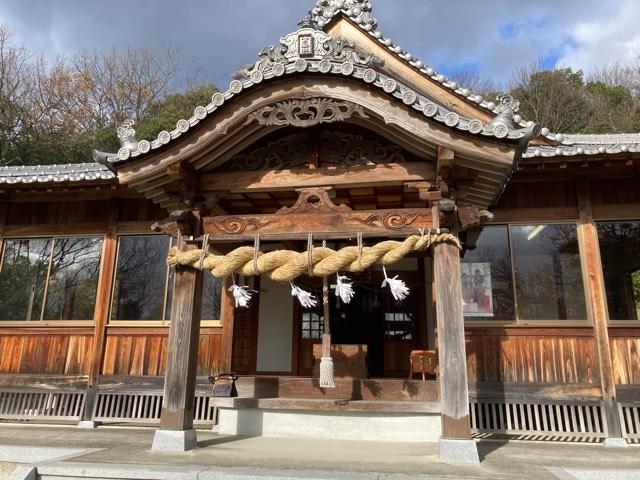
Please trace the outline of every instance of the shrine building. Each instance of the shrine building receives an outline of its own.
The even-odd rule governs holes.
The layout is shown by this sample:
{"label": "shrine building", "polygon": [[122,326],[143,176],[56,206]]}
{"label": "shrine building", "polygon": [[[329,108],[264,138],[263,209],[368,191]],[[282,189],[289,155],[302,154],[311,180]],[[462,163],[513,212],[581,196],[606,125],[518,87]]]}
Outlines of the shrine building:
{"label": "shrine building", "polygon": [[[240,69],[228,87],[156,139],[138,139],[132,121],[117,130],[122,149],[114,153],[95,152],[94,163],[0,168],[0,420],[77,423],[81,426],[140,423],[157,427],[153,449],[182,452],[196,446],[196,428],[215,428],[222,434],[438,442],[442,461],[478,463],[475,437],[501,434],[546,439],[572,438],[623,447],[640,439],[640,134],[561,135],[520,116],[518,100],[508,95],[486,99],[440,74],[380,32],[369,0],[320,0],[296,30],[260,52],[255,62]],[[234,392],[225,374],[237,375]],[[215,392],[208,378],[219,376]]]}

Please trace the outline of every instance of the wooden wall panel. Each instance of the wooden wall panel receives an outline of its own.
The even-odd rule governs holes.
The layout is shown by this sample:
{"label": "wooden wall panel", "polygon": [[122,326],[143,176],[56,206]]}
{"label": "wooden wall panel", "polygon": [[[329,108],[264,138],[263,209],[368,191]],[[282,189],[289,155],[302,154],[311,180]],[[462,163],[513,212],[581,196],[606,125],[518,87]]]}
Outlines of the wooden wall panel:
{"label": "wooden wall panel", "polygon": [[638,177],[628,177],[630,178],[599,179],[590,181],[589,187],[591,194],[591,201],[593,205],[635,204],[640,203],[640,189],[638,189]]}
{"label": "wooden wall panel", "polygon": [[93,339],[92,332],[78,333],[59,331],[61,332],[16,333],[0,332],[0,374],[32,374],[65,375],[86,375],[89,371],[90,357]]}
{"label": "wooden wall panel", "polygon": [[[105,227],[112,217],[112,200],[107,198],[99,200],[76,200],[72,198],[65,201],[57,201],[53,198],[47,201],[9,203],[6,222],[7,226],[63,225],[105,223]],[[137,199],[120,199],[119,215],[116,220],[120,222],[152,222],[164,219],[167,215],[166,211],[145,198]]]}
{"label": "wooden wall panel", "polygon": [[560,329],[482,329],[468,329],[466,333],[467,362],[470,383],[478,382],[583,384],[595,384],[599,382],[599,376],[592,329],[571,329],[567,331]]}
{"label": "wooden wall panel", "polygon": [[[167,361],[168,335],[168,329],[146,329],[138,331],[134,329],[127,329],[117,333],[108,333],[102,370],[102,375],[159,376],[164,375]],[[216,366],[220,362],[221,331],[217,329],[206,329],[201,332],[198,353],[198,376],[210,376],[216,374]]]}
{"label": "wooden wall panel", "polygon": [[614,378],[616,385],[640,385],[640,331],[630,332],[616,332],[610,329],[610,344],[613,367]]}
{"label": "wooden wall panel", "polygon": [[573,207],[577,205],[577,199],[574,181],[557,181],[555,182],[533,182],[529,183],[519,182],[513,182],[509,184],[496,209],[516,209]]}

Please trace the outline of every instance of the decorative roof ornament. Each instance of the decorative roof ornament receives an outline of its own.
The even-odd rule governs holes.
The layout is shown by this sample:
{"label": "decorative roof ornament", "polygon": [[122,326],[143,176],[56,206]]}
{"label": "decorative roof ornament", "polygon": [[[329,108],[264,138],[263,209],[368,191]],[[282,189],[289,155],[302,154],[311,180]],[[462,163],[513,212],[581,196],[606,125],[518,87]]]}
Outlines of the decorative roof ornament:
{"label": "decorative roof ornament", "polygon": [[117,127],[117,136],[120,143],[121,147],[117,154],[102,152],[95,150],[93,154],[93,157],[96,162],[103,163],[107,163],[110,159],[115,158],[121,161],[129,159],[132,153],[136,152],[141,149],[145,150],[148,143],[147,141],[140,142],[136,139],[135,122],[133,119],[127,119]]}
{"label": "decorative roof ornament", "polygon": [[496,97],[498,104],[495,110],[497,115],[489,124],[489,128],[493,130],[494,135],[498,138],[506,138],[510,131],[520,128],[518,124],[523,120],[520,116],[516,115],[520,107],[520,102],[516,100],[509,94],[501,94]]}
{"label": "decorative roof ornament", "polygon": [[313,20],[318,27],[322,28],[334,19],[334,17],[340,13],[344,13],[349,18],[356,23],[362,26],[366,31],[374,31],[377,27],[377,20],[372,17],[372,5],[370,0],[317,0],[316,7],[312,10]]}
{"label": "decorative roof ornament", "polygon": [[255,83],[260,83],[266,76],[271,75],[278,77],[284,75],[289,64],[294,64],[297,71],[306,71],[309,61],[321,61],[320,70],[324,74],[331,72],[335,64],[347,64],[356,67],[369,68],[383,65],[383,61],[371,54],[364,54],[360,52],[350,43],[336,38],[312,27],[310,17],[305,17],[300,22],[301,29],[280,39],[280,45],[266,47],[260,52],[257,62],[246,66],[234,74],[235,80],[250,80]]}

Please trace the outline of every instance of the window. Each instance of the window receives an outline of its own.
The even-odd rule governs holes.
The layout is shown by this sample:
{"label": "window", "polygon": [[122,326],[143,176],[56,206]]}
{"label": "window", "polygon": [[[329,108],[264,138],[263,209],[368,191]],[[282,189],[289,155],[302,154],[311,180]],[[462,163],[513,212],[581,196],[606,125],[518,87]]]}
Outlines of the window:
{"label": "window", "polygon": [[[113,289],[111,315],[111,321],[170,321],[173,290],[174,270],[167,267],[166,260],[172,240],[164,236],[148,235],[144,236],[119,236],[117,265]],[[205,279],[203,293],[202,321],[211,321],[220,319],[222,281],[205,272]]]}
{"label": "window", "polygon": [[120,237],[118,247],[118,258],[116,270],[111,316],[112,320],[132,321],[137,320],[165,320],[166,314],[168,275],[168,269],[166,261],[170,244],[168,238],[163,236],[137,236],[135,237]]}
{"label": "window", "polygon": [[511,226],[511,234],[518,316],[522,320],[583,320],[587,318],[585,297],[576,225],[554,225]]}
{"label": "window", "polygon": [[516,318],[515,313],[512,270],[509,243],[508,226],[497,226],[484,228],[477,234],[469,233],[466,247],[461,260],[461,272],[465,320],[512,320]]}
{"label": "window", "polygon": [[102,249],[103,238],[45,238],[43,239],[26,239],[6,240],[0,270],[0,320],[9,321],[93,321]]}
{"label": "window", "polygon": [[596,226],[598,230],[605,287],[607,298],[610,320],[640,320],[640,222],[627,222],[625,223],[601,223]]}
{"label": "window", "polygon": [[576,224],[551,224],[547,225],[519,225],[486,227],[478,232],[469,232],[461,264],[461,275],[465,317],[467,321],[489,320],[516,321],[570,320],[583,321],[587,319],[586,304]]}
{"label": "window", "polygon": [[324,331],[324,317],[314,313],[303,312],[302,315],[302,339],[321,339],[323,335]]}
{"label": "window", "polygon": [[413,314],[411,313],[395,312],[397,313],[385,313],[385,338],[388,340],[400,340],[409,341],[413,339]]}

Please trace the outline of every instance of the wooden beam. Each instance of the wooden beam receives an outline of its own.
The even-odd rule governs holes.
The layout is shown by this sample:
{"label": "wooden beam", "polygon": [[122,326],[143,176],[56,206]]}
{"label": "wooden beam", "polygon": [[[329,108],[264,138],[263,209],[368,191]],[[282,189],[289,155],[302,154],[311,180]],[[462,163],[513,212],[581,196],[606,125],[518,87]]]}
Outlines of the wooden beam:
{"label": "wooden beam", "polygon": [[608,331],[608,313],[597,228],[592,214],[589,184],[587,180],[581,180],[576,183],[580,215],[580,219],[578,227],[578,237],[580,244],[586,290],[588,315],[593,324],[595,346],[598,362],[604,406],[609,430],[609,436],[613,438],[622,438],[622,433],[616,398],[616,390]]}
{"label": "wooden beam", "polygon": [[235,320],[235,301],[233,295],[229,290],[232,286],[232,282],[230,278],[225,278],[222,295],[221,313],[222,327],[223,327],[221,343],[221,353],[220,358],[219,373],[232,373],[233,347],[233,339]]}
{"label": "wooden beam", "polygon": [[[178,267],[175,272],[171,324],[169,338],[167,365],[165,376],[164,396],[161,419],[160,430],[187,431],[193,429],[193,414],[197,368],[197,356],[199,340],[202,302],[202,296],[204,275],[202,271],[189,267]],[[178,247],[184,251],[196,248],[194,244],[189,244],[181,238]],[[195,227],[191,233],[199,233],[199,227]]]}
{"label": "wooden beam", "polygon": [[439,360],[439,373],[442,409],[442,439],[471,439],[470,425],[468,385],[465,345],[464,320],[462,302],[462,291],[460,267],[460,253],[456,246],[446,244],[437,244],[434,249],[434,277],[436,288],[437,339]]}
{"label": "wooden beam", "polygon": [[452,171],[455,161],[455,152],[451,149],[442,147],[438,147],[437,160],[437,165],[436,172],[439,177],[448,178]]}
{"label": "wooden beam", "polygon": [[93,342],[88,384],[87,388],[83,421],[91,421],[98,388],[98,380],[101,373],[106,343],[106,326],[108,322],[111,290],[115,273],[117,244],[117,222],[119,214],[119,203],[117,199],[112,201],[111,221],[104,239],[94,314],[94,323]]}
{"label": "wooden beam", "polygon": [[312,169],[297,169],[274,171],[242,172],[226,172],[206,174],[201,176],[201,187],[203,191],[226,191],[233,193],[280,191],[311,187],[331,186],[345,188],[371,186],[385,186],[400,185],[406,182],[412,182],[434,180],[435,176],[435,169],[433,164],[426,162],[412,162],[401,164],[392,164],[358,167]]}
{"label": "wooden beam", "polygon": [[329,197],[328,192],[331,188],[310,188],[299,190],[299,197],[294,207],[285,207],[275,214],[267,215],[248,215],[209,217],[204,219],[204,233],[209,234],[213,241],[248,241],[259,235],[265,240],[305,240],[310,232],[318,239],[346,239],[355,237],[359,232],[368,237],[401,237],[416,233],[421,229],[432,228],[431,211],[427,209],[413,209],[354,211],[344,205],[335,205]]}

